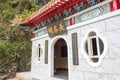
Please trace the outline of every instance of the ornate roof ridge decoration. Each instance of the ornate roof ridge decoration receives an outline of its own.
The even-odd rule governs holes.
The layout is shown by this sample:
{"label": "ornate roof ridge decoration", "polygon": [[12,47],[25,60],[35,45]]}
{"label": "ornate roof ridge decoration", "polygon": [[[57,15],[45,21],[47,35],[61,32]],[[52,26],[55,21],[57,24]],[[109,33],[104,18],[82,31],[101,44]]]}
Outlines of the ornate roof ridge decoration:
{"label": "ornate roof ridge decoration", "polygon": [[66,17],[70,16],[87,8],[97,4],[105,0],[52,0],[42,7],[37,11],[31,15],[28,19],[20,24],[20,27],[28,28],[26,29],[29,30],[34,31],[49,25],[52,24],[54,23],[52,22],[56,22],[65,18]]}

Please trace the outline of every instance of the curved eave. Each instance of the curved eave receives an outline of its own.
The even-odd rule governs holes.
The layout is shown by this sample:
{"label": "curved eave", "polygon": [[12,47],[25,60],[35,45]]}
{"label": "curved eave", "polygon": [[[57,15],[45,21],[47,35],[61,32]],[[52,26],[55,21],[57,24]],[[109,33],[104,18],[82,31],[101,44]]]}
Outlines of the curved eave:
{"label": "curved eave", "polygon": [[[74,7],[75,7],[76,4],[79,4],[83,2],[87,4],[88,6],[88,2],[87,1],[89,0],[74,0],[76,1],[70,0],[58,0],[58,2],[57,2],[53,5],[45,10],[41,11],[43,12],[40,11],[41,9],[37,11],[28,19],[20,24],[22,28],[26,28],[31,29],[31,31],[37,30],[35,29],[36,27],[37,26],[43,22],[47,21],[47,20],[55,17],[56,15],[63,14],[65,10],[73,9],[75,11]],[[104,1],[105,0],[100,0],[100,2]]]}
{"label": "curved eave", "polygon": [[[30,18],[23,22],[22,22],[22,24],[28,24],[31,23],[39,18],[43,17],[44,15],[48,14],[53,11],[57,8],[61,6],[64,4],[72,0],[57,0],[59,2],[55,3],[54,5],[49,8],[41,13],[39,13],[39,10],[34,13],[33,15],[30,16]],[[35,15],[34,15],[35,14]]]}

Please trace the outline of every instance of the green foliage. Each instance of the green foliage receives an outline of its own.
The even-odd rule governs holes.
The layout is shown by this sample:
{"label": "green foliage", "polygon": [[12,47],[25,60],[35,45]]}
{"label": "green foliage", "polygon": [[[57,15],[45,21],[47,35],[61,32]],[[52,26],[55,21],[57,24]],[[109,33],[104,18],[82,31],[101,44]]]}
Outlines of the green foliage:
{"label": "green foliage", "polygon": [[[29,64],[31,61],[31,37],[32,33],[24,30],[18,27],[12,27],[10,21],[17,15],[23,16],[21,17],[24,19],[25,19],[33,13],[31,12],[37,11],[35,10],[39,9],[40,5],[44,5],[41,3],[46,3],[50,0],[38,0],[39,1],[39,5],[36,5],[36,2],[37,0],[0,0],[0,72],[4,72],[23,71],[30,70],[30,66]],[[16,66],[16,69],[13,69],[14,66]],[[11,70],[12,68],[13,70],[13,71]]]}
{"label": "green foliage", "polygon": [[6,41],[0,40],[0,71],[7,71],[8,67],[10,67],[12,66],[8,63],[17,62],[18,62],[19,57],[20,59],[20,55],[21,53],[23,48],[21,44],[14,42],[11,44],[10,42]]}
{"label": "green foliage", "polygon": [[12,69],[13,66],[17,66],[15,67],[18,69],[13,71],[23,71],[30,70],[30,68],[27,64],[29,63],[31,58],[30,59],[31,55],[31,34],[33,33],[29,32],[28,32],[18,27],[15,27],[11,26],[11,22],[10,24],[11,19],[13,19],[16,15],[20,15],[23,16],[24,19],[30,15],[31,13],[37,9],[34,3],[33,4],[34,0],[0,0],[0,72],[10,72],[8,71],[13,72],[9,70]]}
{"label": "green foliage", "polygon": [[6,4],[1,4],[0,2],[0,14],[1,12],[0,16],[1,18],[7,21],[13,18],[15,14],[15,11],[10,5]]}
{"label": "green foliage", "polygon": [[45,4],[49,1],[51,0],[35,0],[36,4],[40,6],[46,5]]}
{"label": "green foliage", "polygon": [[14,67],[13,66],[13,62],[17,68],[16,72],[17,71],[25,71],[31,69],[29,68],[31,67],[26,65],[30,62],[31,50],[31,32],[26,31],[18,27],[12,27],[12,26],[8,28],[1,32],[2,34],[0,36],[1,37],[0,44],[0,71],[8,72],[10,68]]}
{"label": "green foliage", "polygon": [[30,11],[26,9],[24,9],[24,10],[21,15],[22,15],[23,20],[24,20],[30,16],[35,10],[34,9]]}
{"label": "green foliage", "polygon": [[29,13],[25,15],[27,15],[31,12],[32,12],[38,9],[38,7],[39,6],[35,5],[35,1],[33,0],[0,0],[0,18],[1,18],[6,21],[9,22],[9,20],[13,19],[17,13],[17,15],[21,14],[20,15],[24,14],[24,10],[26,13],[26,9],[28,12]]}

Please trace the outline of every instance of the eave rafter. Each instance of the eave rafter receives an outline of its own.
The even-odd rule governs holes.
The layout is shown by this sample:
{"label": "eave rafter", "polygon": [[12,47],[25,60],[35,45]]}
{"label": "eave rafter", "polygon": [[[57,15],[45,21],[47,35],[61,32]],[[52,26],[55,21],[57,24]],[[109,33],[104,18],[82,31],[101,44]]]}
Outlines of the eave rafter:
{"label": "eave rafter", "polygon": [[[91,3],[92,5],[89,4],[89,3],[91,0],[51,0],[49,3],[42,7],[37,11],[30,16],[29,19],[28,19],[21,24],[23,24],[28,25],[30,29],[31,28],[33,30],[35,30],[43,27],[49,24],[51,24],[55,19],[55,21],[69,16],[75,13],[85,9],[90,6],[94,5],[104,0],[92,0],[93,1],[97,1],[93,3]],[[37,29],[36,27],[37,24]],[[39,24],[39,28],[38,26]]]}

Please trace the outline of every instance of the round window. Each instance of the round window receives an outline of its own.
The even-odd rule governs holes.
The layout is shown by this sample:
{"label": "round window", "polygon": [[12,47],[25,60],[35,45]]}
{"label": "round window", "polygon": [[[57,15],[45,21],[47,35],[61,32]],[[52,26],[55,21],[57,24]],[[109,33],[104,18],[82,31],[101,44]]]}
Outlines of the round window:
{"label": "round window", "polygon": [[91,65],[96,66],[100,65],[100,64],[102,61],[102,55],[105,55],[106,51],[106,46],[104,40],[100,37],[102,36],[98,35],[95,31],[90,31],[85,38],[83,42],[82,49],[84,55],[86,55],[87,59],[87,60]]}

